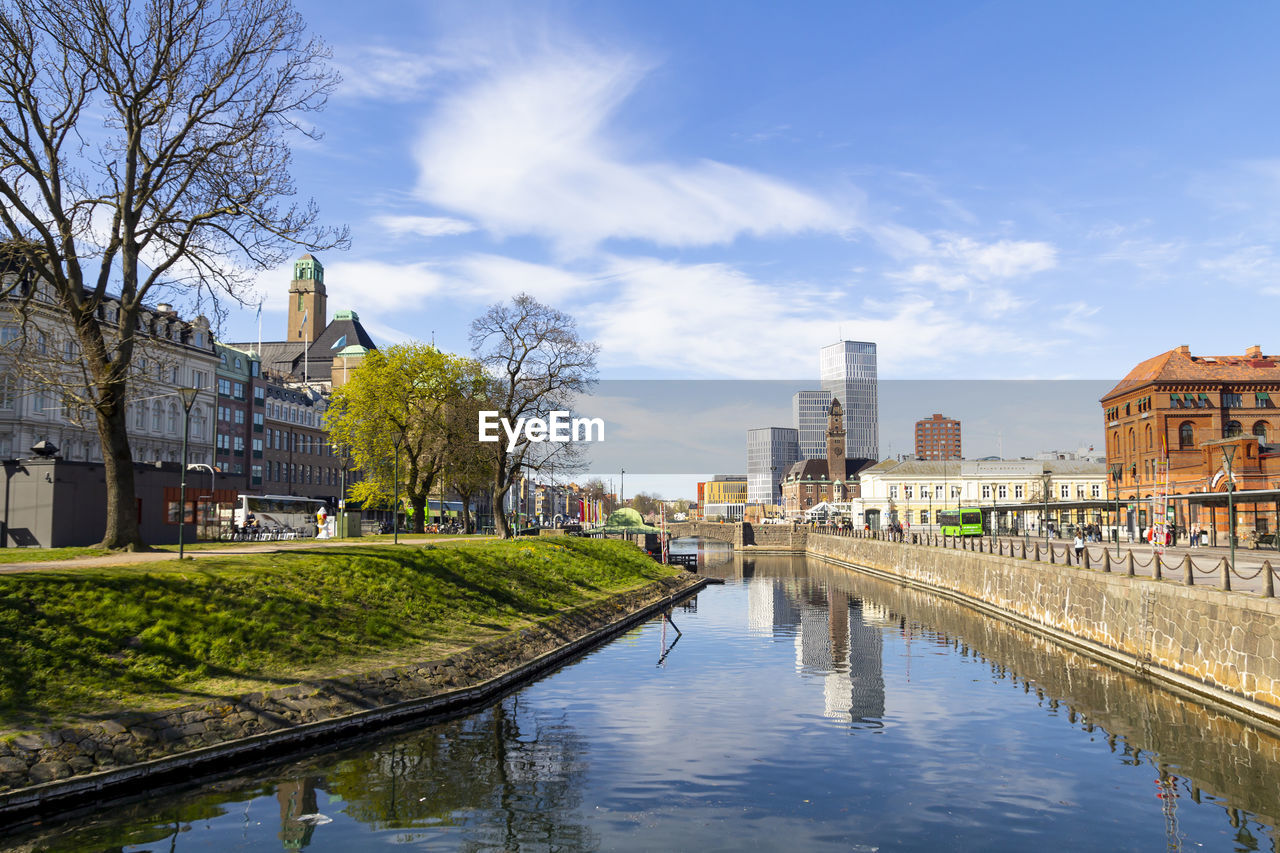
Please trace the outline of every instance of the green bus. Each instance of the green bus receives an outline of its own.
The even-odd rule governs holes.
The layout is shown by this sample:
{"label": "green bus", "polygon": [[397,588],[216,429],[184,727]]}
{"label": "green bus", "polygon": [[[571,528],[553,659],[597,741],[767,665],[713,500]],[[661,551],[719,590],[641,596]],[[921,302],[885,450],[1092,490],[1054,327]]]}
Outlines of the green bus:
{"label": "green bus", "polygon": [[980,536],[984,535],[982,513],[980,508],[961,508],[957,510],[940,510],[937,515],[941,533],[946,536]]}

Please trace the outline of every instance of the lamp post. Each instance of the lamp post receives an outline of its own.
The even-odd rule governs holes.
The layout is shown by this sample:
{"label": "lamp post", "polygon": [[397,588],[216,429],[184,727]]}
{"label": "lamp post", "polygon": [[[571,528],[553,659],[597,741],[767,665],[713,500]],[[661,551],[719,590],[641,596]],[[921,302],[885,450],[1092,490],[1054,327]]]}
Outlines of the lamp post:
{"label": "lamp post", "polygon": [[349,461],[350,449],[347,445],[331,444],[331,448],[337,456],[342,459],[342,465],[340,473],[340,493],[338,503],[339,520],[338,525],[341,535],[345,537],[349,531],[347,531],[347,523],[345,511],[346,485],[346,471]]}
{"label": "lamp post", "polygon": [[1115,490],[1115,525],[1113,533],[1115,538],[1116,552],[1117,560],[1120,555],[1119,532],[1119,511],[1120,489],[1120,480],[1122,475],[1123,467],[1121,463],[1113,463],[1110,467],[1111,478],[1113,482]]}
{"label": "lamp post", "polygon": [[1047,508],[1051,475],[1048,471],[1041,475],[1043,506],[1041,527],[1046,541],[1046,544],[1048,540]]}
{"label": "lamp post", "polygon": [[1223,575],[1223,585],[1225,590],[1230,590],[1230,572],[1234,569],[1235,555],[1235,524],[1234,517],[1233,494],[1235,486],[1232,467],[1235,453],[1237,449],[1236,445],[1223,445],[1222,451],[1227,471],[1227,479],[1226,486],[1228,498],[1228,534],[1230,553],[1230,560],[1228,569]]}
{"label": "lamp post", "polygon": [[399,494],[398,463],[399,449],[404,439],[404,435],[400,434],[394,444],[393,475],[394,486],[393,487],[394,492],[393,505],[393,544],[398,545],[398,534]]}
{"label": "lamp post", "polygon": [[619,501],[619,505],[625,505],[625,468],[620,469],[620,478]]}
{"label": "lamp post", "polygon": [[177,389],[184,408],[182,455],[182,464],[180,480],[180,502],[178,523],[179,527],[179,560],[183,559],[184,553],[185,506],[186,486],[187,455],[190,415],[191,409],[199,393],[199,388],[183,388]]}

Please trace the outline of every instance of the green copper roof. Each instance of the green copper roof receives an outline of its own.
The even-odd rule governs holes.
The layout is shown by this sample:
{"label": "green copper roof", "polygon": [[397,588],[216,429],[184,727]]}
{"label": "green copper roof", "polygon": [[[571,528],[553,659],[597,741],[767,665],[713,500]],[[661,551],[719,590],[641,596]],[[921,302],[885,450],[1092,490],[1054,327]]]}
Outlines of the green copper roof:
{"label": "green copper roof", "polygon": [[355,311],[349,310],[339,311],[334,314],[333,321],[338,321],[347,320],[356,322],[360,321],[358,315]]}
{"label": "green copper roof", "polygon": [[370,350],[362,345],[350,345],[345,347],[335,355],[336,357],[343,358],[364,357]]}

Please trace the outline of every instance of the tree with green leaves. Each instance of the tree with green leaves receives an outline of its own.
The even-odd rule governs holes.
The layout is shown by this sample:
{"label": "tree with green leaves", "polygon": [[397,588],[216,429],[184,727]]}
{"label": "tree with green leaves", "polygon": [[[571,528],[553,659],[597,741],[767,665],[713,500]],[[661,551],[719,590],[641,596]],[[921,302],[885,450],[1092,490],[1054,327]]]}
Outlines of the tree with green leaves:
{"label": "tree with green leaves", "polygon": [[11,299],[46,299],[65,314],[87,374],[86,397],[97,424],[107,482],[105,547],[140,550],[133,467],[127,432],[128,381],[146,305],[167,302],[198,308],[206,299],[247,297],[256,271],[279,266],[298,245],[313,249],[346,245],[346,231],[321,228],[314,204],[291,205],[290,136],[317,137],[303,122],[306,114],[322,107],[339,78],[327,68],[327,47],[310,35],[289,0],[0,0],[0,233],[21,253],[22,287],[5,294]]}
{"label": "tree with green leaves", "polygon": [[408,343],[371,351],[343,385],[333,393],[325,419],[333,443],[350,448],[353,465],[364,477],[350,488],[350,498],[373,505],[392,505],[397,494],[408,507],[413,532],[423,533],[427,503],[451,456],[459,452],[460,438],[468,438],[472,448],[478,446],[474,432],[460,437],[454,411],[460,402],[483,393],[486,377],[477,362],[442,352],[426,344]]}

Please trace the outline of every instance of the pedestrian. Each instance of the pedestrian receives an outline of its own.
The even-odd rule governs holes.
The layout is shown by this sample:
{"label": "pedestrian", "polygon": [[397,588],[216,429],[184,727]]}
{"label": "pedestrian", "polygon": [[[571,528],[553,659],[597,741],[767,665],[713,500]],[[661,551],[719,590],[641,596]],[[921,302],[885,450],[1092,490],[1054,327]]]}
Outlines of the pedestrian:
{"label": "pedestrian", "polygon": [[1077,564],[1081,562],[1084,544],[1081,534],[1078,531],[1074,540],[1074,547]]}

